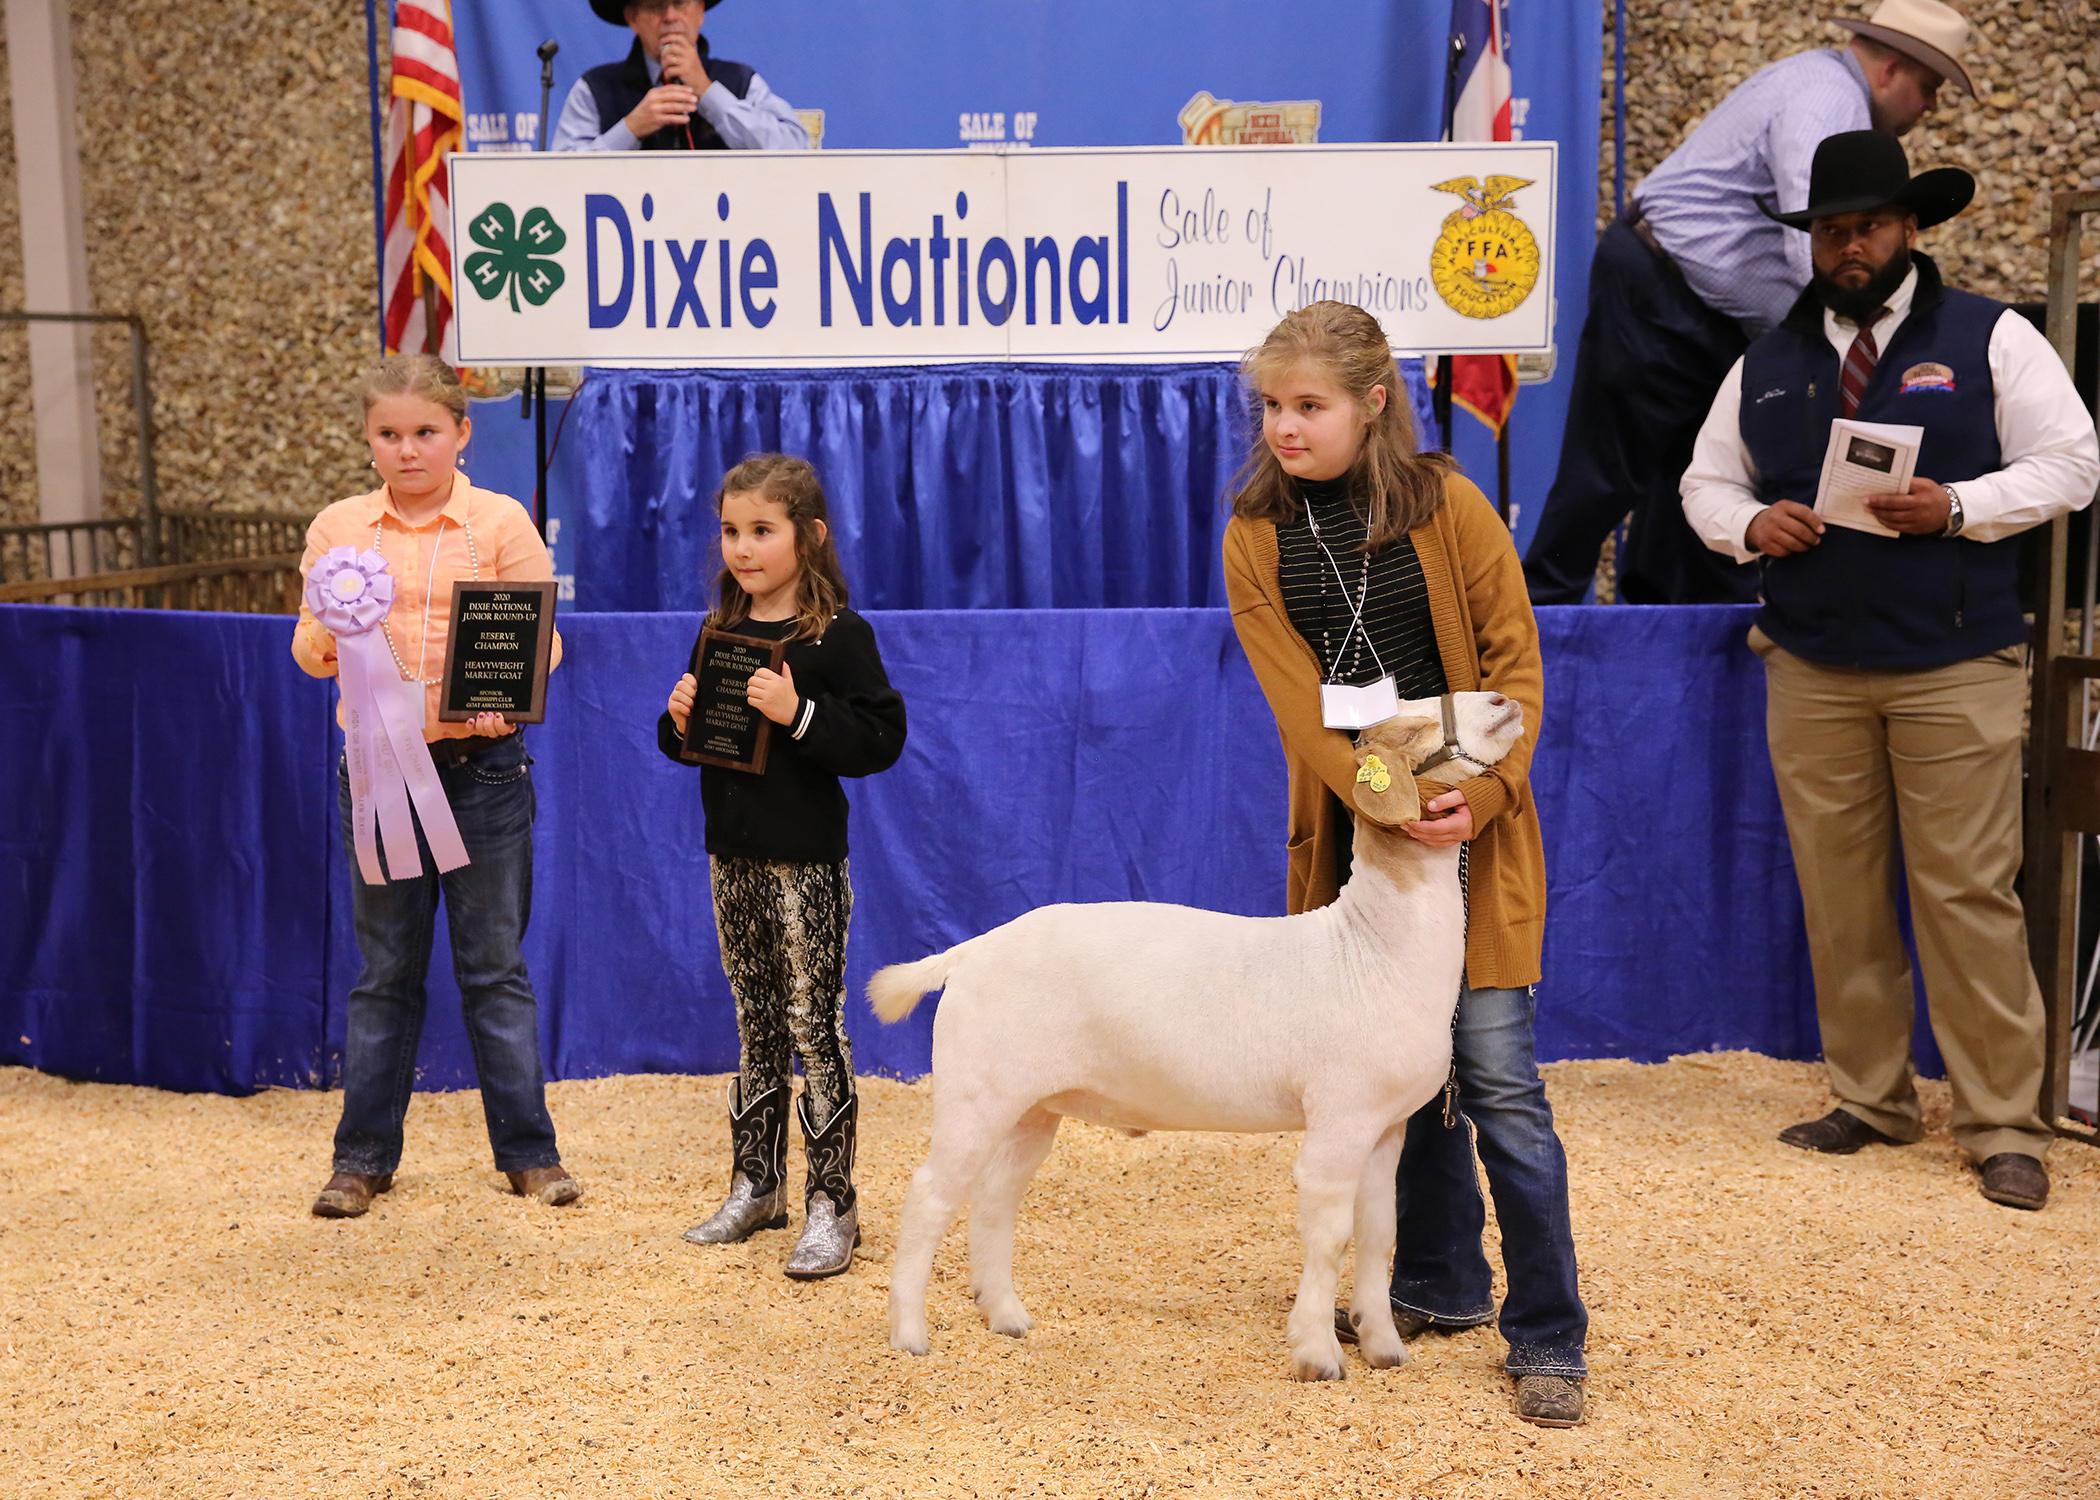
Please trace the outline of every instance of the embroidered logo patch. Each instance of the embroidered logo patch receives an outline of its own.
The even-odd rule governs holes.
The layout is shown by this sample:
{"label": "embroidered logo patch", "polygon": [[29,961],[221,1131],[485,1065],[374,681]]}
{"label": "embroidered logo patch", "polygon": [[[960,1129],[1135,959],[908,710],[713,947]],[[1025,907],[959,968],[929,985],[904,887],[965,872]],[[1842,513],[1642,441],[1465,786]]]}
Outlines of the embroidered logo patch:
{"label": "embroidered logo patch", "polygon": [[1784,387],[1768,389],[1756,397],[1753,404],[1760,405],[1770,400],[1784,396],[1787,392]]}
{"label": "embroidered logo patch", "polygon": [[1941,364],[1928,362],[1912,366],[1902,374],[1900,390],[1902,394],[1926,392],[1953,393],[1956,387],[1953,370]]}

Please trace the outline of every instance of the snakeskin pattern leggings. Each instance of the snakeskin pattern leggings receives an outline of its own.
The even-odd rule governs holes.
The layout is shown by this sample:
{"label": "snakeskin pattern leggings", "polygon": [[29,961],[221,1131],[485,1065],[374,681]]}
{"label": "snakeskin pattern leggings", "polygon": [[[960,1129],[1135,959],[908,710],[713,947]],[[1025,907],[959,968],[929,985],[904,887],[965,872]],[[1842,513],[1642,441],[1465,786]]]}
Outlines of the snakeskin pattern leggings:
{"label": "snakeskin pattern leggings", "polygon": [[845,951],[852,899],[847,863],[765,861],[729,856],[710,856],[716,926],[724,966],[735,1000],[740,1047],[740,1087],[746,1101],[790,1081],[791,1053],[802,1062],[809,1115],[821,1129],[852,1094],[852,1060],[844,1022]]}

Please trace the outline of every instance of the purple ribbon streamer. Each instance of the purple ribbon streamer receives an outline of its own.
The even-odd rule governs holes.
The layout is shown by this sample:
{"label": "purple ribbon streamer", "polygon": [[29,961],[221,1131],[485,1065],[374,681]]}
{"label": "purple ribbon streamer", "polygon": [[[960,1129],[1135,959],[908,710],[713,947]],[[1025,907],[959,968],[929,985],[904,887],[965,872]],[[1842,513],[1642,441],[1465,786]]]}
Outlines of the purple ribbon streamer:
{"label": "purple ribbon streamer", "polygon": [[422,875],[411,804],[440,873],[467,865],[468,855],[423,735],[423,685],[403,680],[379,631],[393,600],[393,581],[383,555],[345,545],[331,549],[309,570],[305,599],[315,618],[336,637],[344,716],[346,766],[351,791],[353,844],[360,872],[367,885]]}

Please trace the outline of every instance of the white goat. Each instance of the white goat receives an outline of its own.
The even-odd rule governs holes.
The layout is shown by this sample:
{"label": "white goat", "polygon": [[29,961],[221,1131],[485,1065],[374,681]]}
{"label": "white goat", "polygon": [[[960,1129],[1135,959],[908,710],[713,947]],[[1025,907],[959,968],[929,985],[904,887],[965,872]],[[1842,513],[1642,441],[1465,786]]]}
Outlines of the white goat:
{"label": "white goat", "polygon": [[1397,830],[1421,815],[1412,770],[1452,785],[1501,758],[1522,733],[1522,707],[1501,695],[1474,692],[1402,703],[1400,716],[1364,731],[1358,749],[1352,877],[1333,905],[1291,917],[1249,918],[1151,902],[1045,906],[933,957],[880,970],[868,990],[881,1019],[898,1021],[931,989],[947,987],[934,1024],[934,1113],[928,1158],[913,1176],[900,1225],[889,1298],[890,1343],[917,1355],[928,1351],[926,1288],[938,1242],[967,1202],[972,1291],[993,1332],[1019,1337],[1032,1326],[1011,1279],[1016,1210],[1064,1115],[1129,1130],[1305,1131],[1296,1169],[1305,1267],[1287,1327],[1296,1377],[1340,1379],[1343,1359],[1331,1317],[1342,1255],[1354,1232],[1358,1259],[1351,1308],[1366,1362],[1380,1368],[1406,1362],[1384,1283],[1395,1237],[1394,1179],[1407,1119],[1445,1084],[1451,1055],[1450,1028],[1462,978],[1464,917],[1456,848],[1432,849]]}

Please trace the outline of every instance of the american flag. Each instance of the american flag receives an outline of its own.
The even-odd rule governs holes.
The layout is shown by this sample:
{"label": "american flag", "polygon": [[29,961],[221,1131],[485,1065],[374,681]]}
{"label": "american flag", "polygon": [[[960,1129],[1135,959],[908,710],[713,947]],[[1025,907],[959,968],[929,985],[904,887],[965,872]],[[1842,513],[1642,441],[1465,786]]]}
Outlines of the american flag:
{"label": "american flag", "polygon": [[462,147],[464,114],[449,0],[395,0],[391,33],[392,66],[386,144],[385,230],[382,281],[387,352],[437,352],[449,361],[453,359],[449,187],[445,153]]}
{"label": "american flag", "polygon": [[[1508,61],[1507,14],[1509,0],[1453,0],[1451,34],[1466,44],[1453,85],[1457,93],[1451,109],[1452,141],[1507,141],[1512,139],[1512,76]],[[1515,357],[1508,355],[1460,355],[1451,360],[1451,399],[1500,435],[1513,406],[1517,386]]]}

